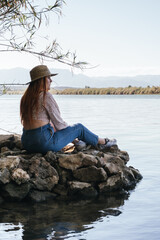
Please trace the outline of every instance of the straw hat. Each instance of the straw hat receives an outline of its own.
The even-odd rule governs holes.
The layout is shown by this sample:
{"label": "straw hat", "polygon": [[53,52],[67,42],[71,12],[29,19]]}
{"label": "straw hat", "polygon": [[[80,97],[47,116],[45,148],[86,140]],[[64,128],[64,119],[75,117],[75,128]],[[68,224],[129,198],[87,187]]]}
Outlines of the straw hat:
{"label": "straw hat", "polygon": [[39,79],[43,78],[44,77],[51,76],[55,76],[59,73],[52,74],[46,65],[39,65],[35,67],[30,71],[30,73],[31,81],[25,84],[28,84]]}

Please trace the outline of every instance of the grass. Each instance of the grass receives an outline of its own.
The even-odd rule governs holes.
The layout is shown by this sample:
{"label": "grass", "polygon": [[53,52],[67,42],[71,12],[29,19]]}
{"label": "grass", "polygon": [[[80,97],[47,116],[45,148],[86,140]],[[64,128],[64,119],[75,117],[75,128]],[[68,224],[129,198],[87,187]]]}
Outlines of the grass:
{"label": "grass", "polygon": [[[137,87],[127,86],[129,87],[121,88],[123,87],[116,88],[112,87],[108,88],[88,88],[90,87],[84,88],[69,88],[62,90],[55,90],[53,87],[50,91],[52,94],[57,95],[135,95],[141,95],[146,94],[144,95],[155,94],[160,94],[160,87],[154,87],[156,86],[151,87],[149,86],[145,88],[141,87]],[[23,94],[25,90],[6,90],[6,91],[1,94]]]}
{"label": "grass", "polygon": [[149,86],[145,88],[140,87],[136,87],[128,86],[129,87],[121,88],[123,87],[115,88],[112,87],[108,88],[80,88],[72,89],[74,88],[69,88],[62,90],[51,90],[52,95],[53,94],[66,95],[129,95],[140,94],[138,95],[147,94],[160,94],[160,87],[154,87],[156,86],[151,87]]}

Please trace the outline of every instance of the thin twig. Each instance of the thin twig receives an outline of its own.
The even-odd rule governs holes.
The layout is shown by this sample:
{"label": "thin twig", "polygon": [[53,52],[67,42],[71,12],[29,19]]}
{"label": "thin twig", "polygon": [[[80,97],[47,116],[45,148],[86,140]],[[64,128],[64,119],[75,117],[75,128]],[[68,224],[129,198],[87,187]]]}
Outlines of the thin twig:
{"label": "thin twig", "polygon": [[13,84],[15,83],[6,83],[8,84],[4,83],[2,84],[0,84],[1,86],[8,85],[27,85],[25,84],[21,84],[17,83]]}
{"label": "thin twig", "polygon": [[14,132],[9,131],[2,128],[0,128],[0,130],[7,132],[11,134],[12,134],[20,136],[21,135]]}

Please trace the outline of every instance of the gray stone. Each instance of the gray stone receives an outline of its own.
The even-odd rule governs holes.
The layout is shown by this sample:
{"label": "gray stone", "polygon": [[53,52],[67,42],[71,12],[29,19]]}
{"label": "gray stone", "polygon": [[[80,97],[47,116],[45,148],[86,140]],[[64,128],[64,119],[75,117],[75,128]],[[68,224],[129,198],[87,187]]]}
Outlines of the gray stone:
{"label": "gray stone", "polygon": [[124,161],[119,157],[109,154],[104,154],[103,161],[104,159],[105,163],[112,163],[120,167],[124,167],[125,165]]}
{"label": "gray stone", "polygon": [[105,181],[107,179],[107,175],[104,169],[102,168],[98,168],[94,166],[92,166],[90,167],[78,169],[73,172],[74,177],[79,180],[83,182],[96,182]]}
{"label": "gray stone", "polygon": [[48,151],[46,155],[43,157],[52,165],[53,162],[54,164],[57,159],[57,157],[55,153],[51,151]]}
{"label": "gray stone", "polygon": [[106,162],[105,166],[104,167],[105,170],[109,176],[117,174],[123,171],[124,166],[122,166],[118,165],[113,162]]}
{"label": "gray stone", "polygon": [[[98,160],[97,164],[97,167],[104,167],[106,163],[103,157],[101,156],[102,157],[97,157],[97,162]],[[103,156],[104,156],[104,155],[103,154]]]}
{"label": "gray stone", "polygon": [[50,198],[53,199],[56,197],[64,199],[77,198],[95,198],[98,194],[101,196],[106,193],[112,194],[123,193],[135,187],[136,183],[143,177],[138,170],[132,167],[127,167],[126,164],[129,160],[129,156],[127,152],[119,150],[117,146],[105,149],[103,152],[90,146],[89,145],[85,151],[76,153],[76,151],[65,153],[60,152],[56,153],[49,151],[44,157],[41,153],[29,154],[24,150],[22,150],[20,136],[8,135],[0,135],[0,187],[1,195],[0,202],[5,201],[15,200],[20,201],[27,198],[36,202],[45,201]]}
{"label": "gray stone", "polygon": [[99,184],[99,190],[101,194],[104,193],[115,191],[119,190],[123,188],[123,183],[122,179],[121,174],[116,174],[118,175],[114,175],[108,178],[107,181]]}
{"label": "gray stone", "polygon": [[53,192],[62,196],[67,196],[68,192],[68,188],[64,185],[58,184],[54,187]]}
{"label": "gray stone", "polygon": [[6,168],[4,168],[0,170],[0,182],[1,184],[5,184],[10,182],[10,173],[8,169]]}
{"label": "gray stone", "polygon": [[7,147],[5,146],[4,146],[5,147],[1,147],[1,154],[7,152],[11,150]]}
{"label": "gray stone", "polygon": [[64,169],[61,169],[60,173],[59,171],[59,179],[60,177],[59,182],[63,184],[67,183],[67,181],[71,181],[73,179],[73,175],[72,175],[71,171],[68,171]]}
{"label": "gray stone", "polygon": [[125,168],[122,173],[123,183],[123,187],[125,190],[129,190],[134,188],[136,184],[137,181],[136,180],[133,173],[129,168]]}
{"label": "gray stone", "polygon": [[0,135],[0,148],[5,147],[3,146],[10,148],[14,146],[14,135]]}
{"label": "gray stone", "polygon": [[52,177],[48,177],[43,179],[39,177],[33,178],[31,178],[31,183],[33,183],[35,189],[37,189],[43,191],[48,190],[46,191],[51,191],[58,182],[59,177],[57,176],[50,176]]}
{"label": "gray stone", "polygon": [[93,166],[97,165],[98,161],[95,156],[91,155],[83,154],[82,152],[81,156],[83,160],[82,161],[82,166],[86,167],[87,166]]}
{"label": "gray stone", "polygon": [[32,157],[30,161],[29,172],[32,178],[33,177],[39,177],[43,179],[44,179],[48,177],[56,176],[58,179],[58,175],[56,169],[54,169],[43,157],[37,158],[39,157]]}
{"label": "gray stone", "polygon": [[46,201],[50,199],[54,199],[58,196],[55,194],[50,192],[42,191],[44,192],[36,190],[32,190],[29,194],[28,196],[31,201],[36,202],[41,202]]}
{"label": "gray stone", "polygon": [[42,157],[38,157],[36,156],[31,158],[29,167],[28,172],[30,176],[30,182],[33,183],[34,187],[35,188],[39,190],[46,190],[51,191],[54,186],[58,183],[59,177],[57,171]]}
{"label": "gray stone", "polygon": [[127,152],[125,151],[121,151],[118,153],[118,157],[119,157],[123,160],[125,164],[129,161],[129,156]]}
{"label": "gray stone", "polygon": [[117,154],[119,151],[118,147],[116,144],[115,146],[109,147],[103,149],[102,152],[107,153],[108,153],[108,152]]}
{"label": "gray stone", "polygon": [[68,183],[68,184],[71,190],[77,190],[77,189],[81,190],[85,188],[88,188],[92,186],[90,183],[81,182],[77,181],[71,181],[69,182]]}
{"label": "gray stone", "polygon": [[18,169],[13,170],[11,177],[13,181],[15,181],[18,185],[28,182],[30,179],[30,177],[27,173],[27,172],[20,168],[16,168]]}
{"label": "gray stone", "polygon": [[0,153],[0,158],[3,158],[9,156],[9,157],[13,156],[17,156],[22,154],[24,154],[22,153],[27,151],[23,150],[11,149],[13,150],[6,151],[2,153]]}
{"label": "gray stone", "polygon": [[14,142],[15,148],[22,149],[23,149],[23,147],[21,141],[21,136],[19,135],[14,135]]}
{"label": "gray stone", "polygon": [[4,192],[2,194],[5,198],[13,200],[17,200],[19,201],[25,198],[29,192],[30,190],[30,184],[27,184],[29,183],[18,185],[13,183],[9,183],[5,185],[3,189]]}
{"label": "gray stone", "polygon": [[58,160],[60,167],[67,169],[72,170],[72,171],[82,166],[82,154],[80,153],[76,154],[72,154],[74,155],[68,154],[63,154],[59,155],[59,159]]}
{"label": "gray stone", "polygon": [[20,168],[27,172],[29,175],[29,171],[30,161],[28,158],[27,160],[22,157],[22,156],[21,154],[20,161],[20,162],[18,166]]}
{"label": "gray stone", "polygon": [[143,178],[138,169],[133,168],[135,167],[130,166],[129,168],[132,172],[134,176],[137,181],[141,180]]}
{"label": "gray stone", "polygon": [[87,154],[80,152],[77,153],[79,154],[72,154],[74,155],[68,154],[69,155],[64,154],[59,155],[59,160],[58,158],[59,164],[60,166],[66,169],[75,170],[81,167],[92,166],[96,165],[98,162],[98,161],[95,156]]}
{"label": "gray stone", "polygon": [[21,159],[17,156],[8,156],[4,158],[0,158],[0,169],[2,169],[6,168],[10,170],[11,170],[18,167],[20,160]]}
{"label": "gray stone", "polygon": [[[100,154],[100,152],[99,151],[92,148],[91,149],[85,150],[84,153],[87,154],[95,156],[99,156]],[[102,152],[101,154],[103,154]]]}
{"label": "gray stone", "polygon": [[82,182],[74,181],[70,181],[72,182],[68,182],[69,188],[69,194],[75,197],[81,196],[82,197],[92,198],[97,196],[98,194],[98,192],[96,190],[91,184]]}

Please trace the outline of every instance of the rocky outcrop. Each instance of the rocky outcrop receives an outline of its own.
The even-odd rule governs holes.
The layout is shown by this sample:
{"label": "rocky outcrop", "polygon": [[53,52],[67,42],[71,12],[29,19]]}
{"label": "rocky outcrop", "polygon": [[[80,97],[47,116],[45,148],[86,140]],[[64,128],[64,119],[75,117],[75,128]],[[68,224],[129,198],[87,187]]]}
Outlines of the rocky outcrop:
{"label": "rocky outcrop", "polygon": [[78,198],[85,198],[89,199],[94,198],[100,195],[107,195],[125,193],[134,188],[139,180],[141,180],[142,176],[138,170],[133,167],[126,165],[129,160],[129,156],[127,152],[119,150],[117,146],[106,148],[103,152],[92,148],[89,146],[82,152],[77,152],[74,148],[72,152],[61,152],[55,153],[50,151],[45,155],[39,154],[28,154],[21,146],[20,136],[10,135],[0,135],[0,202],[7,201],[15,201],[30,200],[38,202],[49,199],[62,198],[67,199]]}

